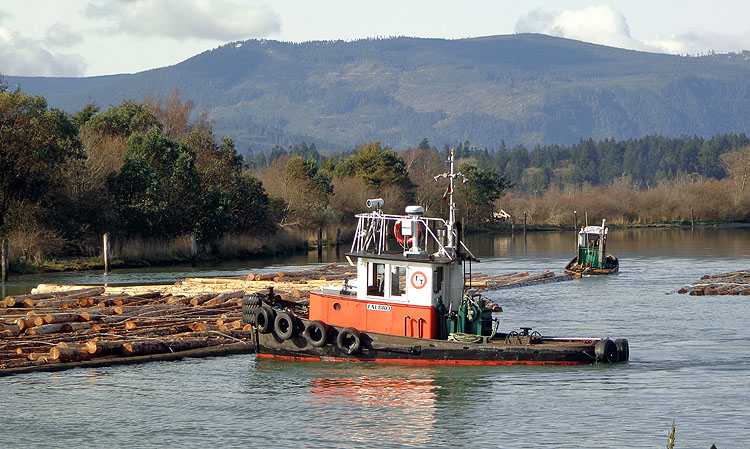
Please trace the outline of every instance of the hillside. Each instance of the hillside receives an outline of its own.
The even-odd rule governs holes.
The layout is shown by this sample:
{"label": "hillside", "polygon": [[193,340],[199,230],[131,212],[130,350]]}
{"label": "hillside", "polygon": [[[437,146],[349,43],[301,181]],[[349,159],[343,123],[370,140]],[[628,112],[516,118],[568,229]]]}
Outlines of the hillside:
{"label": "hillside", "polygon": [[182,97],[209,111],[218,134],[232,137],[241,151],[251,147],[256,150],[305,141],[323,149],[348,149],[364,141],[379,140],[398,149],[417,145],[425,136],[434,146],[451,145],[468,140],[478,147],[498,148],[502,139],[507,145],[572,144],[588,137],[624,139],[654,134],[669,136],[748,132],[750,122],[750,59],[745,55],[719,55],[688,57],[630,51],[541,35],[523,34],[455,40],[409,38],[405,37],[373,40],[294,43],[260,40],[230,43],[169,67],[134,74],[83,78],[5,77],[10,86],[46,96],[50,105],[74,112],[90,101],[105,108],[129,99],[139,100],[148,95],[166,97],[177,87]]}

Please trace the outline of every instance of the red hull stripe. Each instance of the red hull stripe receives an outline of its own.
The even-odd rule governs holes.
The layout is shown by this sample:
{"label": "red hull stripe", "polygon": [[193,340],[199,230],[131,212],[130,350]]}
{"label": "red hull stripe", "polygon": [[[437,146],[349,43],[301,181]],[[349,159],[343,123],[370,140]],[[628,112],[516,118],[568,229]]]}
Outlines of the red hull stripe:
{"label": "red hull stripe", "polygon": [[257,358],[266,359],[275,359],[293,361],[300,361],[315,362],[320,361],[343,362],[371,362],[387,364],[428,365],[451,365],[470,366],[491,365],[495,366],[506,365],[575,365],[586,364],[583,362],[561,361],[502,361],[494,360],[490,361],[474,360],[451,360],[419,359],[359,358],[315,357],[285,356],[261,353],[256,355]]}

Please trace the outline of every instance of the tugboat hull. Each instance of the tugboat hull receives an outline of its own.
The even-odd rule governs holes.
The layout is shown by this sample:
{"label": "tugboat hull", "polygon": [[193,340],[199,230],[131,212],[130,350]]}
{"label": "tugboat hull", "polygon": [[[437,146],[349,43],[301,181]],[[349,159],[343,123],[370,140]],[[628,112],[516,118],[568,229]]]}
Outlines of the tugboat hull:
{"label": "tugboat hull", "polygon": [[588,266],[582,266],[578,264],[578,257],[575,257],[566,265],[564,270],[566,274],[577,275],[579,276],[584,275],[599,275],[614,274],[619,271],[619,261],[615,256],[607,255],[604,267],[600,268]]}
{"label": "tugboat hull", "polygon": [[[349,337],[353,329],[328,326],[325,339],[321,346],[319,337],[312,340],[303,331],[287,338],[280,337],[278,331],[260,332],[254,327],[253,337],[258,357],[316,361],[352,361],[428,365],[569,365],[622,362],[627,361],[627,340],[617,340],[617,343],[607,339],[562,339],[547,337],[497,333],[493,338],[481,337],[478,342],[461,342],[389,335],[367,332],[356,332],[357,341],[342,342],[341,333]],[[300,319],[298,331],[308,326],[310,321]]]}

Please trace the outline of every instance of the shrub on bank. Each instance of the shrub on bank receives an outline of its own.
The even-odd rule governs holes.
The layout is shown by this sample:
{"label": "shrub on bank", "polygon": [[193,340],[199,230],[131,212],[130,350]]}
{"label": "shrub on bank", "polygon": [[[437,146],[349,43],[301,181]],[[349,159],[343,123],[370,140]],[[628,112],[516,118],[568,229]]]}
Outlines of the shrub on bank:
{"label": "shrub on bank", "polygon": [[639,189],[619,181],[607,186],[585,186],[568,189],[550,189],[539,195],[513,191],[495,202],[495,210],[503,209],[515,217],[518,224],[526,211],[528,224],[572,227],[574,220],[574,210],[578,215],[578,225],[583,224],[587,213],[590,224],[605,218],[609,223],[621,225],[648,225],[672,223],[690,223],[691,219],[698,221],[749,221],[750,190],[738,196],[731,180],[708,179],[692,182],[666,181],[653,188]]}

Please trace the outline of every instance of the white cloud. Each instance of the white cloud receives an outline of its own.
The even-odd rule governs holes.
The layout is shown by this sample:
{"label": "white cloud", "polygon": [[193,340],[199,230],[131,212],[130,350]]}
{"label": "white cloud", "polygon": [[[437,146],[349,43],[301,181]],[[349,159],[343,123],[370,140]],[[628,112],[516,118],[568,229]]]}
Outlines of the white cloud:
{"label": "white cloud", "polygon": [[111,22],[113,31],[141,36],[157,36],[175,39],[206,39],[224,41],[239,40],[266,36],[280,31],[280,17],[266,5],[254,6],[243,5],[227,0],[102,0],[89,3],[87,10],[89,16],[107,19]]}
{"label": "white cloud", "polygon": [[516,33],[532,32],[545,34],[615,47],[642,50],[656,50],[643,43],[631,38],[628,24],[624,15],[609,5],[594,5],[578,10],[567,10],[560,13],[553,13],[542,10],[535,10],[520,18],[515,27]]}
{"label": "white cloud", "polygon": [[624,15],[610,5],[595,5],[578,10],[567,10],[560,12],[551,12],[540,9],[533,10],[520,18],[515,25],[515,33],[540,33],[604,45],[635,50],[679,54],[700,54],[714,51],[718,53],[738,51],[750,48],[750,31],[740,35],[691,30],[678,35],[657,35],[641,40],[631,37],[629,25]]}
{"label": "white cloud", "polygon": [[691,31],[678,35],[657,35],[653,38],[646,41],[648,45],[662,49],[667,52],[675,54],[687,54],[691,55],[704,54],[712,51],[717,53],[738,52],[745,50],[750,50],[750,31],[740,35],[723,34],[701,31]]}
{"label": "white cloud", "polygon": [[47,29],[44,40],[47,45],[55,47],[70,47],[78,44],[83,41],[83,37],[80,33],[73,31],[72,27],[66,24],[56,23]]}
{"label": "white cloud", "polygon": [[86,68],[84,59],[81,55],[52,52],[44,48],[40,41],[32,39],[27,39],[8,29],[0,26],[0,72],[4,75],[29,76],[79,76],[83,74]]}

